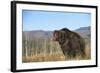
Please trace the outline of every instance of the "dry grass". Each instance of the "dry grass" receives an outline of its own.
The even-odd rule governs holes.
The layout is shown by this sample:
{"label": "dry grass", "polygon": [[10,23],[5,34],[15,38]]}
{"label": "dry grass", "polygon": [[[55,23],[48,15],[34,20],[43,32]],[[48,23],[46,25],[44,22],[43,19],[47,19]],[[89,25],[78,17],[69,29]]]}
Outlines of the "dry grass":
{"label": "dry grass", "polygon": [[[22,59],[23,63],[26,63],[29,62],[27,63],[32,62],[42,62],[55,61],[65,61],[65,56],[62,54],[54,54],[48,55],[44,54],[46,55],[40,54],[42,55],[39,55],[35,56],[37,55],[24,57]],[[85,51],[86,51],[86,56],[83,58],[79,55],[74,58],[67,58],[66,61],[69,60],[84,60],[91,59],[91,49],[87,47]]]}
{"label": "dry grass", "polygon": [[[66,57],[64,56],[58,43],[52,42],[50,39],[49,42],[45,40],[46,41],[44,45],[44,43],[42,43],[42,47],[38,45],[41,43],[39,42],[43,42],[44,41],[39,41],[37,46],[38,46],[38,49],[34,44],[33,47],[32,46],[33,49],[31,49],[27,48],[27,51],[25,52],[24,53],[25,49],[23,49],[23,53],[24,55],[22,57],[22,61],[23,63],[36,62],[41,62],[56,61],[61,61],[76,60],[84,60],[91,59],[91,46],[90,48],[91,44],[90,46],[90,41],[86,40],[86,45],[85,50],[86,56],[84,57],[79,56],[81,55],[77,55],[77,56],[73,58],[74,57],[70,58],[67,56]],[[28,53],[33,55],[28,55],[26,56],[26,52]],[[40,53],[38,53],[39,50]],[[33,48],[37,48],[36,49],[35,49]],[[33,44],[35,43],[31,43]]]}
{"label": "dry grass", "polygon": [[56,55],[58,54],[55,55],[54,54],[50,55],[44,55],[46,56],[42,55],[32,56],[23,57],[23,62],[38,62],[51,61],[64,61],[65,59],[64,55],[60,54]]}
{"label": "dry grass", "polygon": [[91,50],[87,45],[86,51],[85,49],[86,55],[86,59],[91,59]]}

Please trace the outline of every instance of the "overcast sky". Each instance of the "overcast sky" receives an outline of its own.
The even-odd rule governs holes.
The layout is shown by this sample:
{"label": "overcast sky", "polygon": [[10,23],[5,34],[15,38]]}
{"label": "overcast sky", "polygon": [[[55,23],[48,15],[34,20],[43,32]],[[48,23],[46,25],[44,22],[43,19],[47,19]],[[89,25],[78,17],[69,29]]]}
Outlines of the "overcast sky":
{"label": "overcast sky", "polygon": [[47,31],[50,30],[48,31],[58,30],[63,28],[67,28],[71,30],[73,30],[77,29],[81,27],[86,27],[91,25],[91,14],[89,13],[82,13],[68,12],[57,12],[43,11],[37,11],[27,10],[23,10],[22,15],[23,19],[22,17],[23,21],[23,31],[39,30],[43,30]]}

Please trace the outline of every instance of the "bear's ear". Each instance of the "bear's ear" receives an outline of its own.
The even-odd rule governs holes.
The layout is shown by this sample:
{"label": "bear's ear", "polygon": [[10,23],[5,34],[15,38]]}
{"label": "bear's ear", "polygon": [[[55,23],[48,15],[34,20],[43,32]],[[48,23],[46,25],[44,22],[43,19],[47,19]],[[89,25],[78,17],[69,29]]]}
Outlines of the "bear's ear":
{"label": "bear's ear", "polygon": [[53,36],[53,40],[56,41],[60,38],[59,37],[60,32],[56,30],[55,32],[54,30]]}
{"label": "bear's ear", "polygon": [[55,30],[53,35],[55,36],[53,37],[59,37],[59,33],[61,33],[59,31]]}

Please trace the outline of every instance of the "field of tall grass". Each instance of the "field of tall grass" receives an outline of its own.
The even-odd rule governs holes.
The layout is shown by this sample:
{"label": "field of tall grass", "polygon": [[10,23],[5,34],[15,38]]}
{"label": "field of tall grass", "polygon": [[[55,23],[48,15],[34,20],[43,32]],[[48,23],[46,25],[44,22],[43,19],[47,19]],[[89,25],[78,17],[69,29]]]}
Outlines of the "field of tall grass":
{"label": "field of tall grass", "polygon": [[[43,38],[37,38],[39,39],[36,38],[32,40],[31,40],[27,37],[25,38],[23,38],[23,42],[22,55],[22,62],[25,63],[29,62],[27,63],[32,62],[43,62],[47,61],[45,62],[50,61],[65,61],[65,57],[63,54],[59,44],[57,43],[59,42],[55,42],[51,39],[53,38],[41,39]],[[85,58],[83,58],[80,56],[79,55],[74,58],[71,58],[69,59],[70,58],[66,59],[67,60],[80,60],[91,59],[91,52],[90,41],[87,39],[85,39],[86,43],[86,47],[85,50],[86,54]]]}

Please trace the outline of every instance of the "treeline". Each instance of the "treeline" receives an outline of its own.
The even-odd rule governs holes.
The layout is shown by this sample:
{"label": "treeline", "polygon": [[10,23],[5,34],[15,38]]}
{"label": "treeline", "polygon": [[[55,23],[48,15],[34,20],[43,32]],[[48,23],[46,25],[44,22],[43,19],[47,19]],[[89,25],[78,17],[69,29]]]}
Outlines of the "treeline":
{"label": "treeline", "polygon": [[26,35],[28,36],[24,35],[23,34],[22,47],[22,56],[24,57],[31,56],[44,55],[44,56],[47,55],[57,54],[61,54],[62,52],[58,43],[53,41],[52,38],[48,37],[50,38],[38,38],[34,37],[33,39],[30,39],[30,36]]}

